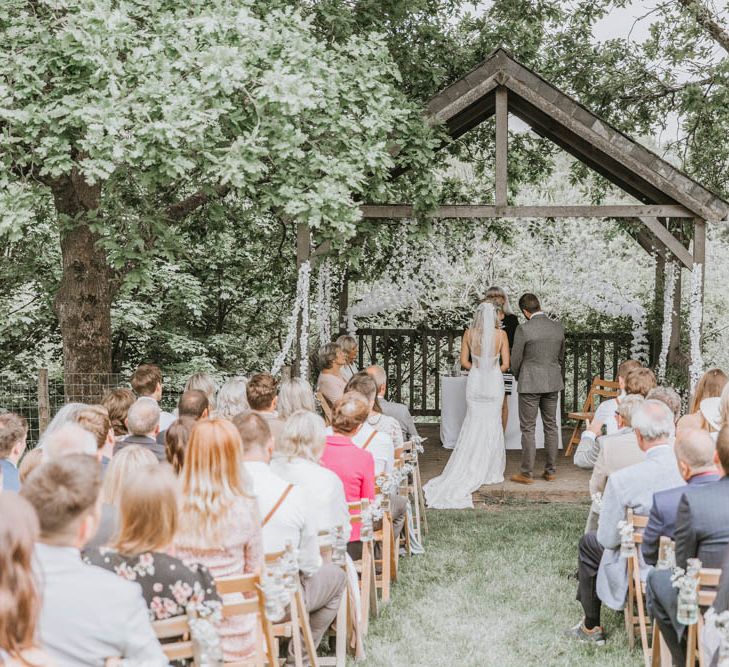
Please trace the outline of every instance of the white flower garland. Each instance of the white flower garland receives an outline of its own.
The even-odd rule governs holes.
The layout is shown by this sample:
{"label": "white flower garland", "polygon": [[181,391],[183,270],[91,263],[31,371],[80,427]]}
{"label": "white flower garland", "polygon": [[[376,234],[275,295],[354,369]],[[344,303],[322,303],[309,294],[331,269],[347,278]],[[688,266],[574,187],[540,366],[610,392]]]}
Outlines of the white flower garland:
{"label": "white flower garland", "polygon": [[663,383],[666,379],[668,354],[670,345],[674,311],[673,312],[676,281],[677,265],[671,261],[666,261],[665,265],[664,286],[663,318],[661,336],[661,348],[657,367],[658,379],[659,383]]}
{"label": "white flower garland", "polygon": [[290,316],[287,334],[281,351],[274,361],[270,373],[275,376],[279,374],[291,349],[296,333],[299,313],[302,313],[302,325],[300,342],[301,358],[301,377],[306,377],[308,370],[308,337],[309,313],[310,267],[310,263],[306,260],[299,269],[297,283],[296,295]]}
{"label": "white flower garland", "polygon": [[318,272],[317,283],[317,294],[315,306],[316,316],[317,336],[319,345],[323,345],[331,340],[331,318],[332,270],[331,261],[327,258],[322,262]]}
{"label": "white flower garland", "polygon": [[691,278],[690,300],[689,309],[690,365],[689,369],[691,394],[693,392],[703,372],[703,362],[701,346],[701,330],[703,315],[702,289],[704,268],[702,264],[694,263]]}

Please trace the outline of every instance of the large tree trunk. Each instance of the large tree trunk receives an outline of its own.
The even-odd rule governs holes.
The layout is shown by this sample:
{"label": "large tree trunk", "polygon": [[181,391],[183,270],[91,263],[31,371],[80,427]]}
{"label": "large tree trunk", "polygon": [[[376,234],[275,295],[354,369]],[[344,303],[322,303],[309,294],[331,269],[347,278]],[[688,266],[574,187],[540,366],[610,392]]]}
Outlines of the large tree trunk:
{"label": "large tree trunk", "polygon": [[70,176],[57,180],[52,186],[56,210],[59,216],[60,242],[62,254],[62,278],[54,304],[62,336],[66,400],[98,401],[108,385],[111,368],[111,270],[104,251],[98,245],[99,237],[89,228],[89,213],[99,209],[101,186],[89,186],[75,169]]}

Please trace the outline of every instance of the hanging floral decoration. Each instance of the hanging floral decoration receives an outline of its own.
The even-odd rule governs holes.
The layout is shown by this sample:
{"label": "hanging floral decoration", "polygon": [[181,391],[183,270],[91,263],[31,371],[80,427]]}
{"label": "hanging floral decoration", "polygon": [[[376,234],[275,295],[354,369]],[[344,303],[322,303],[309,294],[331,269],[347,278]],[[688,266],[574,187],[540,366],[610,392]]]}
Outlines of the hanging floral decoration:
{"label": "hanging floral decoration", "polygon": [[703,264],[694,263],[692,270],[689,309],[689,321],[690,357],[691,361],[689,369],[691,392],[693,392],[703,372],[703,362],[701,346],[701,334],[703,315],[702,287],[703,283]]}
{"label": "hanging floral decoration", "polygon": [[296,334],[299,315],[301,313],[301,334],[299,343],[301,352],[301,377],[307,377],[308,371],[308,344],[309,310],[310,276],[311,270],[309,261],[303,263],[299,269],[297,283],[296,295],[289,321],[287,333],[282,349],[274,361],[270,373],[275,376],[279,374],[292,347]]}
{"label": "hanging floral decoration", "polygon": [[664,282],[663,319],[662,325],[661,340],[661,348],[657,367],[658,379],[661,384],[666,380],[667,367],[667,362],[672,330],[674,312],[673,312],[677,273],[678,266],[673,261],[667,261],[665,265]]}
{"label": "hanging floral decoration", "polygon": [[331,260],[327,258],[321,264],[317,278],[317,290],[315,306],[315,312],[318,343],[321,345],[331,340],[331,322],[332,292],[332,267]]}

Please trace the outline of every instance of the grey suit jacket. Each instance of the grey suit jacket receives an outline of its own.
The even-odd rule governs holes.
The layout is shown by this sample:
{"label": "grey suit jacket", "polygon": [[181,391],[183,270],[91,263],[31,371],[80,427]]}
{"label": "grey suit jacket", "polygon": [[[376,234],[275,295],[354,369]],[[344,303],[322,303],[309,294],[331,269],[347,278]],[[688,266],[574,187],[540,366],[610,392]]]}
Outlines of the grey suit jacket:
{"label": "grey suit jacket", "polygon": [[687,486],[678,506],[675,532],[676,552],[676,565],[685,569],[687,559],[696,557],[701,560],[703,567],[710,568],[718,568],[722,566],[729,541],[729,477],[724,477],[716,482],[710,484]]}
{"label": "grey suit jacket", "polygon": [[562,370],[565,348],[565,340],[564,329],[560,323],[550,319],[543,313],[538,313],[517,328],[511,354],[511,369],[518,382],[518,392],[541,394],[561,391],[564,387]]}
{"label": "grey suit jacket", "polygon": [[418,436],[414,421],[406,405],[400,403],[379,398],[379,403],[383,413],[384,414],[397,420],[402,428],[404,442]]}
{"label": "grey suit jacket", "polygon": [[42,603],[38,627],[40,644],[51,656],[59,667],[103,667],[107,658],[120,657],[152,667],[169,664],[155,635],[149,619],[149,613],[139,585],[101,568],[84,564],[78,550],[70,547],[55,547],[40,543],[36,545],[34,568],[37,572]]}
{"label": "grey suit jacket", "polygon": [[113,453],[116,454],[123,449],[131,445],[138,445],[146,449],[149,449],[157,458],[159,462],[167,462],[164,443],[160,444],[155,439],[144,436],[129,435],[123,440],[115,444]]}
{"label": "grey suit jacket", "polygon": [[597,583],[597,593],[603,603],[613,609],[619,610],[623,608],[628,587],[627,570],[627,561],[620,556],[620,535],[617,524],[625,518],[626,510],[630,508],[638,515],[648,516],[652,505],[653,493],[685,484],[679,472],[673,448],[668,444],[649,449],[643,461],[612,473],[609,478],[603,495],[597,534],[597,539],[605,549],[598,572]]}

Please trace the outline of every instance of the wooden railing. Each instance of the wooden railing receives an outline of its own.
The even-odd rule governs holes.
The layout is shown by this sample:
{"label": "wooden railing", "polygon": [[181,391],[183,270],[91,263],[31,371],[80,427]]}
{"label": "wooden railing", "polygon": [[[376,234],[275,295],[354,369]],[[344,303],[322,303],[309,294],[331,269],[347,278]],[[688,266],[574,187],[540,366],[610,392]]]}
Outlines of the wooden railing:
{"label": "wooden railing", "polygon": [[[439,375],[453,368],[459,359],[462,330],[442,329],[360,329],[357,333],[359,344],[359,368],[374,364],[384,366],[388,377],[388,398],[408,405],[412,414],[419,416],[439,416],[441,403]],[[630,356],[631,334],[599,333],[567,333],[566,338],[566,350],[564,367],[565,389],[562,396],[563,413],[580,409],[584,401],[594,376],[610,379],[616,377],[618,364]]]}

